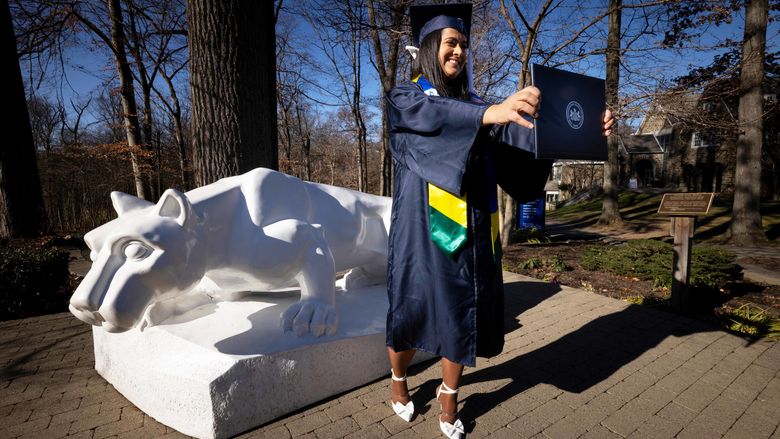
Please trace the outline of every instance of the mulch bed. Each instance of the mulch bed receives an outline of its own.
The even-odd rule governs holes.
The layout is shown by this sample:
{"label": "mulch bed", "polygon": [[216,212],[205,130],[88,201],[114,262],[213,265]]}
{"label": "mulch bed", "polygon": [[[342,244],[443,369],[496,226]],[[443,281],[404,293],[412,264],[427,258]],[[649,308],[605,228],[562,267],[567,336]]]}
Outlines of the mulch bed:
{"label": "mulch bed", "polygon": [[[504,268],[510,271],[528,276],[594,292],[603,295],[620,299],[643,297],[654,297],[660,299],[669,295],[668,289],[654,289],[652,281],[616,275],[608,272],[596,272],[585,270],[580,264],[580,258],[585,248],[592,245],[614,245],[603,241],[571,241],[564,243],[532,244],[513,244],[505,251],[503,260]],[[766,310],[767,313],[780,318],[780,286],[769,286],[739,280],[722,286],[720,291],[698,292],[705,300],[698,300],[700,306],[695,312],[705,319],[722,309],[733,309],[745,304],[751,304]],[[533,269],[523,268],[524,262],[531,258],[548,259],[556,256],[562,258],[569,270],[557,273],[550,270],[537,268]],[[756,265],[772,270],[780,270],[780,258],[745,258],[737,261],[737,263]]]}

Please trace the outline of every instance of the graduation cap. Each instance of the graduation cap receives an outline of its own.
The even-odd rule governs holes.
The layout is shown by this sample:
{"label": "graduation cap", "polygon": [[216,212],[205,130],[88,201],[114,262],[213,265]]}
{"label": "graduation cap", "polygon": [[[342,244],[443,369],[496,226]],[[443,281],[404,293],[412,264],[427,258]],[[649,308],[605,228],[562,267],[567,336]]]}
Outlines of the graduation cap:
{"label": "graduation cap", "polygon": [[460,4],[444,4],[411,6],[409,11],[412,29],[412,41],[418,48],[422,40],[429,34],[434,31],[446,28],[453,28],[457,30],[468,38],[470,34],[472,7],[471,3],[464,3]]}

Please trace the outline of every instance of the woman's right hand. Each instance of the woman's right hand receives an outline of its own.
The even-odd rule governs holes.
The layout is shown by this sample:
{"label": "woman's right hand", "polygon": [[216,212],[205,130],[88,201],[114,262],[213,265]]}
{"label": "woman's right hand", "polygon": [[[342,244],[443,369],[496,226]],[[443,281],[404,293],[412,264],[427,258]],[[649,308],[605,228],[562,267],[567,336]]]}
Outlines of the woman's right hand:
{"label": "woman's right hand", "polygon": [[524,127],[532,129],[534,124],[521,116],[528,115],[534,118],[538,117],[538,110],[541,99],[541,93],[539,89],[533,86],[529,86],[515,93],[504,100],[501,104],[492,105],[484,112],[482,124],[487,125],[497,124],[502,125],[510,123],[515,123]]}

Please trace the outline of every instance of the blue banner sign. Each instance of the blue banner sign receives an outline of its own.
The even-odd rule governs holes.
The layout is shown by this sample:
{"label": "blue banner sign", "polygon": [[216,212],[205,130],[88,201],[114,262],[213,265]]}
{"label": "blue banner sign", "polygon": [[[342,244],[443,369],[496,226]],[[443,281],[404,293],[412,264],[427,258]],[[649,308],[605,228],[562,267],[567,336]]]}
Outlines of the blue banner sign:
{"label": "blue banner sign", "polygon": [[545,224],[545,202],[544,198],[539,198],[539,199],[519,205],[518,224],[518,228],[523,229],[529,229],[533,228],[544,232]]}

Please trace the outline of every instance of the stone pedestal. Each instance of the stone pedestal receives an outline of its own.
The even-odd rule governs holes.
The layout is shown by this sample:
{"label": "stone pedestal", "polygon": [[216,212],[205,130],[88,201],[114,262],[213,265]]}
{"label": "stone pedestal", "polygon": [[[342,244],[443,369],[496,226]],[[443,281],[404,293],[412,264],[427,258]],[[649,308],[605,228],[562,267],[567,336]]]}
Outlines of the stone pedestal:
{"label": "stone pedestal", "polygon": [[[298,299],[296,292],[252,294],[236,300],[207,303],[142,331],[134,329],[124,333],[109,333],[98,327],[93,327],[96,370],[134,405],[160,422],[186,434],[201,438],[224,438],[240,433],[318,401],[362,385],[389,374],[385,343],[385,323],[387,308],[386,288],[382,286],[337,293],[337,305],[340,321],[337,334],[331,337],[297,336],[282,332],[279,323],[279,313]],[[429,358],[418,355],[417,362]]]}

